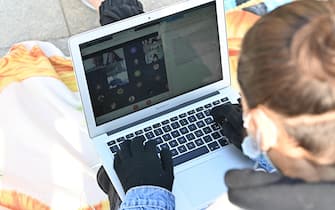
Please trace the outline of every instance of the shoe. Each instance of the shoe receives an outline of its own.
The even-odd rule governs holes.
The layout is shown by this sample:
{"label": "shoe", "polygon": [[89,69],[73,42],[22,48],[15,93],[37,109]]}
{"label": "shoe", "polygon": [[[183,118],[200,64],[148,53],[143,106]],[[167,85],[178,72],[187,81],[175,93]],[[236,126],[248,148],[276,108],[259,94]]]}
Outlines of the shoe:
{"label": "shoe", "polygon": [[102,167],[100,167],[97,174],[97,181],[99,186],[102,191],[108,195],[108,196],[110,207],[111,210],[117,210],[121,203],[121,199],[120,199],[111,182],[104,168]]}
{"label": "shoe", "polygon": [[104,193],[108,194],[110,190],[111,182],[104,168],[101,166],[98,171],[97,176],[97,181],[99,186]]}

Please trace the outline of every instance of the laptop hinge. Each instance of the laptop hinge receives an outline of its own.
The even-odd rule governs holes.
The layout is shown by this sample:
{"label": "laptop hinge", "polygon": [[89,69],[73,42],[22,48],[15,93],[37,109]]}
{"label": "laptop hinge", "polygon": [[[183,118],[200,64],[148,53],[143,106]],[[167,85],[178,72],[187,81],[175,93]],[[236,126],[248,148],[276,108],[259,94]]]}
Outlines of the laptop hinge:
{"label": "laptop hinge", "polygon": [[213,96],[220,94],[219,90],[211,93],[193,100],[187,102],[179,105],[167,110],[163,111],[151,116],[140,120],[119,128],[108,132],[107,133],[108,136],[113,135],[113,134],[137,125],[153,119],[169,113],[182,108],[198,102]]}

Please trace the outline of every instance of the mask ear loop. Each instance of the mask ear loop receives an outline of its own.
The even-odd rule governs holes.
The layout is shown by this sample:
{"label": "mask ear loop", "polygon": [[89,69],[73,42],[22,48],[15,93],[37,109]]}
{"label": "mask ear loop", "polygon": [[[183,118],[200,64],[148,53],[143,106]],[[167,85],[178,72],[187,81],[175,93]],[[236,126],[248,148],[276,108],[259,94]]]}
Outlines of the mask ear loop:
{"label": "mask ear loop", "polygon": [[[261,152],[259,144],[260,142],[260,138],[261,134],[259,130],[257,128],[256,134],[256,138],[254,138],[251,136],[245,137],[251,139],[244,139],[244,141],[252,141],[249,143],[249,147],[253,147],[255,149],[253,150],[258,150],[260,154],[262,151]],[[244,116],[243,114],[243,127],[248,130],[251,120],[251,116],[249,114],[245,114]],[[259,164],[257,160],[256,162],[256,159],[252,160],[255,161],[253,167],[254,170],[257,171],[262,171],[266,172],[263,168],[259,167]],[[253,157],[255,158],[257,157]],[[250,145],[251,144],[253,145]]]}
{"label": "mask ear loop", "polygon": [[[257,134],[256,138],[260,146],[260,150],[261,148],[262,152],[265,146],[265,152],[269,150],[272,147],[277,144],[278,138],[278,129],[274,123],[273,120],[268,117],[262,110],[258,110],[258,112],[261,118],[263,118],[262,122],[266,122],[268,132],[265,133],[265,135],[260,132],[257,132]],[[264,136],[267,135],[269,136]],[[266,137],[266,141],[265,139]]]}
{"label": "mask ear loop", "polygon": [[[259,112],[260,116],[264,119],[263,121],[267,122],[268,128],[270,135],[271,136],[265,136],[259,131],[261,130],[257,130],[256,136],[256,140],[260,148],[261,153],[262,155],[261,159],[266,160],[262,163],[266,165],[266,171],[270,173],[276,172],[278,171],[272,162],[267,154],[267,151],[273,147],[277,143],[278,139],[278,129],[272,120],[261,110],[259,110]],[[266,138],[266,142],[264,142],[264,138]],[[263,150],[264,146],[267,149]],[[266,145],[263,144],[265,143]]]}
{"label": "mask ear loop", "polygon": [[[262,110],[258,110],[258,112],[261,118],[263,118],[263,123],[266,122],[270,126],[269,131],[270,129],[270,136],[269,134],[269,133],[262,133],[261,129],[258,127],[256,131],[256,134],[253,140],[255,143],[256,150],[258,150],[260,154],[255,163],[253,167],[255,171],[263,171],[273,173],[271,172],[276,172],[277,170],[272,163],[267,154],[267,150],[271,148],[271,147],[275,145],[278,139],[278,130],[274,123]],[[250,115],[246,115],[245,117],[244,115],[244,122],[243,126],[247,129],[250,128],[251,117]],[[266,138],[267,138],[266,142],[263,142],[265,137]],[[266,150],[262,150],[265,146]],[[269,136],[265,136],[265,135],[269,135]]]}
{"label": "mask ear loop", "polygon": [[248,114],[244,114],[243,117],[243,127],[246,129],[250,128],[249,127],[250,122],[251,120],[251,116]]}

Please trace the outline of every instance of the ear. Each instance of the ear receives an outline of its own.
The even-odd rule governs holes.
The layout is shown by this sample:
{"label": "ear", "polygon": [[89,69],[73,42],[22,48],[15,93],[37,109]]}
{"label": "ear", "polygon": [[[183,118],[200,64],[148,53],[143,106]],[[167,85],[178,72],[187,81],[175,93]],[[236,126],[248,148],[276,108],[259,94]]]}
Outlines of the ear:
{"label": "ear", "polygon": [[266,114],[262,108],[257,107],[250,112],[250,116],[251,124],[254,127],[251,132],[253,132],[253,136],[259,141],[260,149],[263,151],[267,151],[271,148],[277,144],[278,138],[278,129],[273,119]]}
{"label": "ear", "polygon": [[255,126],[255,131],[256,131],[255,135],[256,139],[259,139],[259,144],[262,151],[269,151],[270,149],[274,149],[278,151],[283,154],[292,158],[301,158],[306,157],[306,150],[298,145],[297,141],[295,139],[288,135],[283,125],[278,118],[274,112],[263,106],[255,108],[252,112],[253,125]]}

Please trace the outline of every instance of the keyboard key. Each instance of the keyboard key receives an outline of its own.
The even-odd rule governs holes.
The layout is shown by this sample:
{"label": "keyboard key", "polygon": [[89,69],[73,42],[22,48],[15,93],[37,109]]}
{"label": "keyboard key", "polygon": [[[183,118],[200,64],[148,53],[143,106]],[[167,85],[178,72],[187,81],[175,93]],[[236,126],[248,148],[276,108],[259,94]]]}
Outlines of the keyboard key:
{"label": "keyboard key", "polygon": [[188,140],[189,141],[196,139],[195,138],[194,134],[190,133],[191,134],[187,134],[186,137]]}
{"label": "keyboard key", "polygon": [[178,165],[187,161],[195,158],[205,154],[209,152],[209,151],[206,146],[203,146],[194,150],[179,156],[173,159],[174,166]]}
{"label": "keyboard key", "polygon": [[204,144],[204,141],[201,139],[197,139],[196,141],[195,139],[195,144],[198,146],[200,146]]}
{"label": "keyboard key", "polygon": [[143,134],[143,130],[139,130],[135,132],[136,137],[137,136]]}
{"label": "keyboard key", "polygon": [[165,120],[161,123],[164,125],[169,124],[169,120]]}
{"label": "keyboard key", "polygon": [[202,119],[206,117],[205,116],[203,113],[197,113],[196,116],[198,119]]}
{"label": "keyboard key", "polygon": [[210,116],[211,114],[210,115],[210,110],[205,110],[204,112],[206,116]]}
{"label": "keyboard key", "polygon": [[203,137],[204,141],[207,143],[211,142],[212,140],[213,142],[213,138],[211,136],[207,135],[208,136]]}
{"label": "keyboard key", "polygon": [[152,127],[147,127],[143,130],[146,132],[150,131],[151,129],[152,131]]}
{"label": "keyboard key", "polygon": [[213,151],[220,148],[219,144],[217,142],[213,142],[209,144],[208,143],[208,147],[209,147],[211,151]]}
{"label": "keyboard key", "polygon": [[197,129],[198,128],[194,125],[196,124],[192,124],[188,126],[189,130],[192,131]]}
{"label": "keyboard key", "polygon": [[185,134],[189,132],[189,130],[185,127],[184,127],[179,130],[182,134]]}
{"label": "keyboard key", "polygon": [[209,117],[205,119],[206,124],[212,124],[214,121],[212,117]]}
{"label": "keyboard key", "polygon": [[205,123],[202,121],[200,121],[195,124],[199,127],[197,128],[201,128],[205,126]]}
{"label": "keyboard key", "polygon": [[208,134],[212,132],[211,128],[209,127],[205,127],[204,129],[203,127],[203,132],[206,134]]}
{"label": "keyboard key", "polygon": [[180,137],[176,140],[180,143],[178,144],[185,144],[183,143],[187,142],[186,138],[182,136],[183,137]]}
{"label": "keyboard key", "polygon": [[127,139],[130,139],[136,136],[132,133],[127,135],[126,136]]}
{"label": "keyboard key", "polygon": [[181,146],[180,146],[177,148],[180,153],[183,153],[187,151],[187,148],[183,145]]}
{"label": "keyboard key", "polygon": [[171,135],[175,138],[179,137],[180,135],[180,134],[177,130],[172,132],[171,131]]}
{"label": "keyboard key", "polygon": [[224,98],[223,99],[222,97],[221,102],[225,103],[223,102],[228,102],[230,100],[226,97]]}
{"label": "keyboard key", "polygon": [[170,121],[172,122],[178,120],[178,117],[174,117],[170,118]]}
{"label": "keyboard key", "polygon": [[168,142],[171,148],[173,148],[177,146],[178,146],[178,142],[175,140],[170,141]]}
{"label": "keyboard key", "polygon": [[225,136],[224,131],[222,130],[220,130],[220,134],[223,136]]}
{"label": "keyboard key", "polygon": [[153,128],[157,128],[161,126],[161,124],[159,123],[156,124],[155,125],[154,123]]}
{"label": "keyboard key", "polygon": [[186,144],[187,148],[190,150],[194,149],[196,146],[193,142],[190,142]]}
{"label": "keyboard key", "polygon": [[118,152],[119,150],[118,146],[117,145],[113,145],[115,146],[110,147],[111,152],[114,153]]}
{"label": "keyboard key", "polygon": [[217,100],[213,102],[213,105],[217,105],[221,103],[219,102],[221,101]]}
{"label": "keyboard key", "polygon": [[191,110],[187,112],[188,115],[192,115],[196,112],[193,110]]}
{"label": "keyboard key", "polygon": [[172,130],[170,126],[168,125],[164,126],[163,125],[163,130],[166,132],[168,132]]}
{"label": "keyboard key", "polygon": [[187,114],[185,113],[183,113],[178,116],[181,118],[183,118],[187,116]]}
{"label": "keyboard key", "polygon": [[229,144],[227,140],[223,138],[219,140],[219,145],[220,143],[221,147],[223,147]]}
{"label": "keyboard key", "polygon": [[155,137],[153,132],[149,131],[151,132],[146,133],[145,135],[147,139],[151,139]]}
{"label": "keyboard key", "polygon": [[170,149],[167,143],[163,143],[165,144],[160,145],[161,150],[166,149]]}
{"label": "keyboard key", "polygon": [[156,144],[160,144],[164,142],[163,141],[162,137],[158,137],[154,140],[158,143]]}
{"label": "keyboard key", "polygon": [[217,139],[221,137],[219,133],[217,132],[211,134],[214,139]]}
{"label": "keyboard key", "polygon": [[166,134],[162,136],[164,140],[164,141],[168,141],[172,139],[171,135],[170,134]]}
{"label": "keyboard key", "polygon": [[179,123],[177,122],[175,122],[171,124],[171,127],[174,129],[176,129],[180,127]]}
{"label": "keyboard key", "polygon": [[118,143],[122,142],[126,140],[125,137],[121,137],[116,140]]}
{"label": "keyboard key", "polygon": [[219,125],[216,123],[212,125],[211,126],[214,131],[217,130],[221,129]]}
{"label": "keyboard key", "polygon": [[204,108],[203,107],[199,107],[195,110],[198,112],[200,112],[204,110]]}
{"label": "keyboard key", "polygon": [[189,117],[188,118],[189,122],[191,122],[191,123],[196,121],[198,120],[194,117],[196,116],[191,116]]}
{"label": "keyboard key", "polygon": [[111,141],[107,143],[108,146],[112,146],[112,145],[116,144],[116,141],[114,140]]}
{"label": "keyboard key", "polygon": [[156,136],[162,135],[163,133],[162,129],[160,128],[156,129],[155,128],[154,132]]}
{"label": "keyboard key", "polygon": [[200,137],[204,135],[204,133],[200,130],[198,130],[194,132],[197,137]]}
{"label": "keyboard key", "polygon": [[203,107],[207,108],[207,109],[212,107],[212,105],[211,104],[207,104]]}
{"label": "keyboard key", "polygon": [[178,122],[183,126],[187,125],[189,122],[185,119],[183,119]]}
{"label": "keyboard key", "polygon": [[172,149],[171,151],[170,149],[172,156],[173,157],[178,155],[178,151],[176,149]]}

